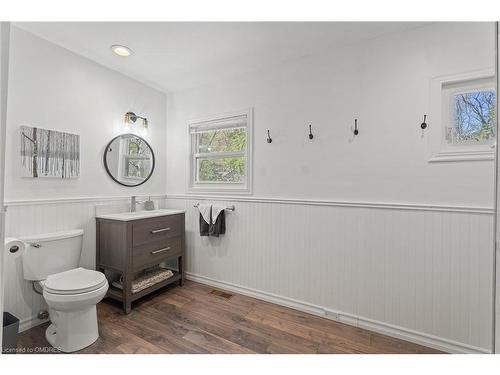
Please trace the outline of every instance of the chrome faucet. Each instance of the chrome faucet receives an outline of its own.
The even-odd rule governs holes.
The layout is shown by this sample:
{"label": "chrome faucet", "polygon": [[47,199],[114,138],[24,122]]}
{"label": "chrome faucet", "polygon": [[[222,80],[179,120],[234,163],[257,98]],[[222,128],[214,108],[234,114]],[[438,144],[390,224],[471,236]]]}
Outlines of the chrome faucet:
{"label": "chrome faucet", "polygon": [[136,198],[136,196],[131,196],[131,199],[130,212],[135,212],[136,210],[136,205],[138,204],[142,204],[145,202],[141,201],[137,201]]}

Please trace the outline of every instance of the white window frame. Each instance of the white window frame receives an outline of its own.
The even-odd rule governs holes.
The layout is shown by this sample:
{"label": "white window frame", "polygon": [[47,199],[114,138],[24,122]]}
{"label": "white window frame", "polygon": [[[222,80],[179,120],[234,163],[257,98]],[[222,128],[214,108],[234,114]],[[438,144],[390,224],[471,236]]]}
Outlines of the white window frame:
{"label": "white window frame", "polygon": [[137,181],[141,181],[145,178],[130,176],[127,175],[127,171],[128,163],[130,159],[139,160],[147,160],[151,157],[135,156],[130,156],[128,153],[130,145],[130,137],[125,139],[120,139],[119,153],[118,168],[119,172],[119,176],[118,180],[125,182]]}
{"label": "white window frame", "polygon": [[[241,110],[188,121],[187,125],[188,133],[188,148],[189,152],[188,171],[188,192],[193,193],[222,194],[226,193],[241,194],[252,194],[252,177],[253,173],[252,160],[252,152],[253,140],[252,136],[253,126],[253,109],[249,109]],[[196,146],[193,139],[192,134],[196,129],[212,127],[215,123],[243,116],[247,119],[245,128],[246,132],[246,147],[244,151],[231,153],[227,152],[222,153],[196,154]],[[197,165],[198,161],[207,157],[220,157],[222,156],[245,156],[246,160],[245,165],[245,181],[241,183],[225,182],[201,182],[196,180],[197,172]]]}
{"label": "white window frame", "polygon": [[429,148],[429,162],[481,161],[482,160],[494,160],[496,142],[483,142],[463,144],[451,144],[447,139],[447,132],[453,121],[452,104],[453,96],[458,93],[465,92],[471,92],[470,87],[474,86],[481,89],[496,89],[494,69],[489,68],[481,70],[451,75],[436,77],[431,80],[430,107],[429,126],[428,130]]}

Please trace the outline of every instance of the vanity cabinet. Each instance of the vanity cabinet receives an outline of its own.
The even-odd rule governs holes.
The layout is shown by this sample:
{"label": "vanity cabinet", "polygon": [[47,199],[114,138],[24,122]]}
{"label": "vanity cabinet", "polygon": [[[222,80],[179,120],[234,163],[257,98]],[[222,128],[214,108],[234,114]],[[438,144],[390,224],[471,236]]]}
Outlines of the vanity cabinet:
{"label": "vanity cabinet", "polygon": [[[105,215],[96,217],[96,269],[102,272],[109,271],[121,275],[123,290],[110,285],[107,296],[123,303],[124,312],[128,314],[131,310],[132,302],[158,289],[175,282],[182,286],[185,278],[185,216],[183,212],[176,212],[163,216],[141,218],[141,217],[125,220],[118,215]],[[177,260],[177,270],[173,276],[136,293],[132,293],[132,283],[140,271],[173,259]]]}

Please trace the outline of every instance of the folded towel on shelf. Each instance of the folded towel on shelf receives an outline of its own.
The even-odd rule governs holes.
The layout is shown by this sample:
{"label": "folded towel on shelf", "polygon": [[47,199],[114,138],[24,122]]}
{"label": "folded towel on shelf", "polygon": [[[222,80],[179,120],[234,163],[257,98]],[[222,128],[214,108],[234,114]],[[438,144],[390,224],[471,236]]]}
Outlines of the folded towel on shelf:
{"label": "folded towel on shelf", "polygon": [[198,207],[197,207],[200,213],[199,217],[200,235],[201,236],[208,236],[209,234],[209,230],[211,221],[211,217],[212,205],[208,204],[199,204]]}
{"label": "folded towel on shelf", "polygon": [[209,236],[219,237],[220,234],[225,234],[225,206],[216,206],[212,206],[211,218],[211,222],[209,226]]}
{"label": "folded towel on shelf", "polygon": [[[141,273],[139,277],[133,280],[131,289],[132,295],[151,286],[160,282],[168,279],[174,275],[172,271],[168,269],[160,267],[156,267],[154,268],[145,270]],[[123,278],[121,277],[119,281],[112,282],[112,286],[117,287],[115,288],[123,289]]]}

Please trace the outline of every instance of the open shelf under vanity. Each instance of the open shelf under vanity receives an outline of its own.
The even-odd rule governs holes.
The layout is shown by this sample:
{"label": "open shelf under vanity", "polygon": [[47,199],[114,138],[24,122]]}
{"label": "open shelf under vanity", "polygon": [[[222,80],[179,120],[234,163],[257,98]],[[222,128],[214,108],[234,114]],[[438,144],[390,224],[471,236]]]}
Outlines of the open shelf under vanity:
{"label": "open shelf under vanity", "polygon": [[[169,285],[179,281],[182,279],[182,275],[178,271],[173,271],[174,275],[167,279],[156,283],[142,290],[132,294],[130,298],[132,302],[150,293]],[[123,289],[118,288],[114,286],[110,285],[106,296],[120,302],[124,302],[123,295]]]}

